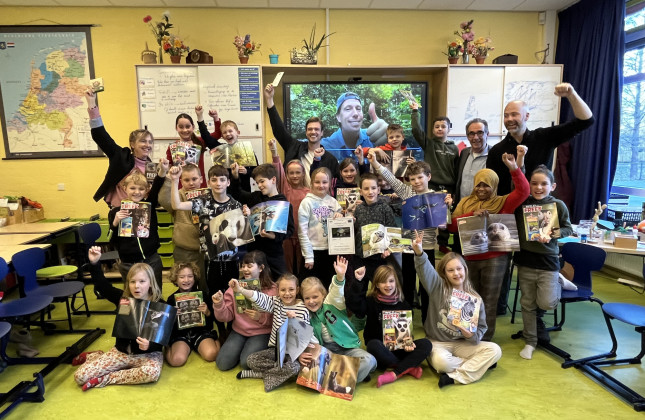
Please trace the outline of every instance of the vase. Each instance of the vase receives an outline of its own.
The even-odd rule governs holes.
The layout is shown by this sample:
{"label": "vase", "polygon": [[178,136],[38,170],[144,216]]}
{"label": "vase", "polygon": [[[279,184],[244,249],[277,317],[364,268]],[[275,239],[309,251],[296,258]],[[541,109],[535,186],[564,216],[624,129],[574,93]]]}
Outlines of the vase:
{"label": "vase", "polygon": [[449,64],[457,64],[458,60],[458,57],[448,57],[448,60]]}
{"label": "vase", "polygon": [[247,64],[249,59],[249,56],[240,56],[238,57],[241,64]]}
{"label": "vase", "polygon": [[159,64],[163,64],[163,51],[161,45],[159,48],[159,55],[158,53],[159,60]]}
{"label": "vase", "polygon": [[181,56],[179,55],[171,55],[170,58],[172,63],[176,64],[180,63],[181,59]]}
{"label": "vase", "polygon": [[270,64],[278,64],[279,55],[277,54],[269,54]]}
{"label": "vase", "polygon": [[465,52],[464,52],[462,56],[462,63],[465,64],[469,64],[469,54]]}
{"label": "vase", "polygon": [[479,56],[475,57],[476,64],[484,64],[486,57],[487,56]]}

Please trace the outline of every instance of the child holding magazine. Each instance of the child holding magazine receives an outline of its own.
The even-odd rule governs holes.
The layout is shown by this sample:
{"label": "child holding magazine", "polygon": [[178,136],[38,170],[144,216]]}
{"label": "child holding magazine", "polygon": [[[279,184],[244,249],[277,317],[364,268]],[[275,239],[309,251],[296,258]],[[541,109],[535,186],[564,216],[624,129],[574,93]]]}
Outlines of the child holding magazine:
{"label": "child holding magazine", "polygon": [[355,273],[355,280],[352,285],[353,295],[356,299],[360,299],[354,306],[356,310],[355,315],[359,317],[367,317],[363,336],[366,343],[367,351],[375,357],[381,369],[393,369],[380,375],[377,380],[377,387],[393,382],[407,374],[419,379],[423,373],[420,364],[429,356],[433,345],[425,338],[412,341],[402,349],[391,351],[385,346],[383,338],[383,311],[412,310],[411,306],[404,300],[399,281],[395,269],[388,265],[383,265],[376,268],[371,287],[367,296],[359,294],[362,289],[360,284],[365,274],[365,267],[358,268]]}
{"label": "child holding magazine", "polygon": [[[316,338],[320,344],[335,353],[359,358],[360,362],[357,377],[357,382],[362,382],[372,372],[376,369],[376,359],[368,352],[360,348],[361,343],[356,331],[348,318],[345,303],[344,292],[345,274],[347,270],[347,260],[339,255],[334,263],[336,274],[332,280],[328,293],[318,278],[314,277],[309,277],[303,280],[302,287],[302,295],[305,305],[310,312],[310,320]],[[312,353],[306,352],[299,357],[300,365],[307,366],[312,362]]]}
{"label": "child holding magazine", "polygon": [[[521,251],[514,253],[513,260],[518,269],[518,279],[521,292],[520,302],[522,306],[523,334],[526,344],[520,355],[524,359],[531,359],[539,339],[549,342],[549,337],[541,318],[544,311],[554,309],[559,303],[561,292],[561,286],[559,282],[559,272],[560,268],[558,238],[571,235],[572,231],[568,210],[565,204],[550,195],[556,186],[553,174],[545,165],[539,165],[532,173],[530,179],[530,196],[514,211],[518,227]],[[538,206],[543,216],[543,226],[530,242],[527,238],[527,227],[524,216],[524,209]],[[557,218],[558,224],[546,222],[548,218]]]}
{"label": "child holding magazine", "polygon": [[[481,340],[486,331],[486,312],[480,296],[474,289],[469,280],[467,265],[461,256],[455,253],[446,254],[439,262],[435,271],[422,247],[423,231],[417,231],[413,243],[415,267],[419,277],[419,282],[428,293],[430,300],[427,317],[424,323],[425,334],[432,342],[431,365],[440,373],[439,388],[456,383],[467,384],[479,380],[489,368],[493,368],[502,355],[500,347],[494,343]],[[476,331],[472,332],[460,326],[456,326],[447,321],[453,289],[466,292],[479,300],[479,317]]]}
{"label": "child holding magazine", "polygon": [[[359,176],[368,172],[369,167],[365,161],[363,150],[361,147],[357,147],[354,151],[356,158],[348,157],[342,160],[339,165],[339,178],[333,177],[331,181],[331,191],[333,196],[337,198],[337,190],[340,188],[358,188]],[[314,151],[314,160],[310,168],[310,173],[321,166],[321,161],[322,157],[325,153],[325,149],[321,147]]]}
{"label": "child holding magazine", "polygon": [[309,313],[302,300],[298,299],[299,285],[298,279],[293,274],[284,274],[277,280],[278,296],[271,296],[259,291],[254,291],[242,288],[237,279],[233,279],[228,283],[233,291],[240,293],[253,302],[263,311],[274,314],[269,341],[269,348],[249,355],[247,362],[249,369],[240,371],[237,375],[237,379],[252,378],[263,378],[265,391],[269,392],[297,375],[300,368],[300,364],[286,356],[282,367],[279,366],[276,344],[276,337],[279,329],[288,318],[298,318],[309,324]]}
{"label": "child holding magazine", "polygon": [[[268,346],[273,318],[272,314],[254,309],[246,309],[241,313],[237,311],[236,298],[233,289],[229,287],[224,294],[219,290],[213,297],[213,308],[216,319],[221,322],[232,323],[232,328],[217,357],[216,362],[218,369],[222,371],[230,370],[239,364],[242,369],[248,369],[247,359],[250,354],[266,349]],[[271,272],[267,262],[265,254],[261,251],[255,250],[248,253],[243,257],[240,272],[244,280],[258,279],[261,291],[268,296],[277,296],[277,288],[271,279]]]}
{"label": "child holding magazine", "polygon": [[[170,343],[165,356],[169,366],[184,366],[192,350],[196,351],[205,361],[210,362],[214,361],[220,350],[220,345],[217,332],[213,331],[213,315],[210,310],[210,298],[207,293],[202,293],[202,303],[196,308],[204,317],[205,325],[179,329],[179,315],[176,321],[170,339]],[[169,296],[167,303],[171,306],[177,306],[176,294],[200,291],[198,284],[200,273],[196,264],[190,262],[186,263],[177,263],[170,269],[169,279],[179,289]]]}

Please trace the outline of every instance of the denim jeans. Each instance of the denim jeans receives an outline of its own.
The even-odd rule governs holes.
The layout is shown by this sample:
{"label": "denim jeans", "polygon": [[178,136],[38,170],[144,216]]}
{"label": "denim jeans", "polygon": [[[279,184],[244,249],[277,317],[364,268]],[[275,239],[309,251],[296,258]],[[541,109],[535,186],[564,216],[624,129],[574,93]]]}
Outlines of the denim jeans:
{"label": "denim jeans", "polygon": [[264,334],[247,337],[240,334],[232,330],[228,336],[219,353],[216,359],[216,363],[219,370],[224,371],[232,369],[240,364],[242,369],[248,369],[247,360],[248,356],[253,353],[268,348],[268,343],[270,334]]}
{"label": "denim jeans", "polygon": [[345,349],[333,341],[332,343],[325,343],[323,346],[332,351],[333,353],[348,356],[359,358],[360,362],[357,377],[357,384],[362,382],[368,375],[376,369],[377,363],[376,359],[368,352],[360,348]]}

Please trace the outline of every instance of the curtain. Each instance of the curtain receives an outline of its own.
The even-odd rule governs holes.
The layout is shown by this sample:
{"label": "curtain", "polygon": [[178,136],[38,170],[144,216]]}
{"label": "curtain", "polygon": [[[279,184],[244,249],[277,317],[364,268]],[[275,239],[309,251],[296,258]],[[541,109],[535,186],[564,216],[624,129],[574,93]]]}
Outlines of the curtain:
{"label": "curtain", "polygon": [[[570,148],[566,171],[557,176],[561,182],[568,177],[571,181],[570,191],[572,198],[569,206],[572,223],[591,218],[598,201],[607,203],[616,167],[620,126],[620,116],[624,46],[625,1],[582,0],[558,14],[559,22],[555,63],[564,65],[563,81],[571,83],[584,101],[590,106],[595,118],[594,125],[577,136],[567,145],[562,145]],[[568,102],[565,98],[561,103],[560,122],[575,118]],[[558,148],[558,161],[561,152]],[[568,186],[562,185],[566,191]],[[563,197],[565,202],[570,201]]]}

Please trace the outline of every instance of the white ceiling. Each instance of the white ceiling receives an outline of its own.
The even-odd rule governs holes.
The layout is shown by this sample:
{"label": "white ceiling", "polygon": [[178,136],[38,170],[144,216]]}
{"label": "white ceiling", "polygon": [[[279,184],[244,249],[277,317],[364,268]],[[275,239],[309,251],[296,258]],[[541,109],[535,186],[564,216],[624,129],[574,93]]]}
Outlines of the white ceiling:
{"label": "white ceiling", "polygon": [[142,7],[177,8],[181,7],[230,8],[266,8],[275,9],[279,8],[310,9],[389,9],[412,10],[462,10],[485,11],[520,11],[524,12],[554,10],[563,10],[579,0],[0,0],[0,5],[9,6],[73,6],[86,7],[90,6],[99,7]]}

